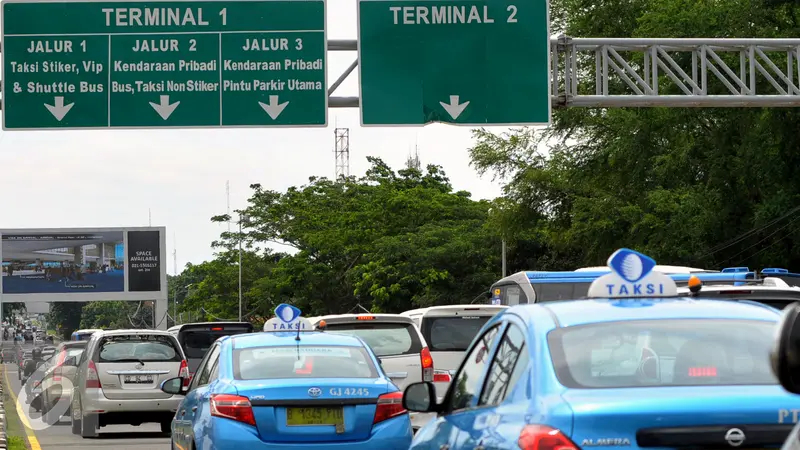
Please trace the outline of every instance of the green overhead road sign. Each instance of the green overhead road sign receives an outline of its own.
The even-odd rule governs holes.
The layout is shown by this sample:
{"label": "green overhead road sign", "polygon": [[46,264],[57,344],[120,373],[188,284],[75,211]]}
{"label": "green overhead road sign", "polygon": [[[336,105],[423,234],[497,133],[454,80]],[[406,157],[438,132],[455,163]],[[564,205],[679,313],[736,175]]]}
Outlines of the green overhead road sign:
{"label": "green overhead road sign", "polygon": [[3,130],[118,128],[255,127],[327,126],[327,101],[325,0],[300,0],[150,1],[144,2],[102,1],[96,2],[3,0]]}
{"label": "green overhead road sign", "polygon": [[361,122],[363,126],[411,126],[439,122],[473,126],[488,125],[520,125],[549,124],[551,115],[549,31],[549,6],[546,0],[359,0],[358,4]]}

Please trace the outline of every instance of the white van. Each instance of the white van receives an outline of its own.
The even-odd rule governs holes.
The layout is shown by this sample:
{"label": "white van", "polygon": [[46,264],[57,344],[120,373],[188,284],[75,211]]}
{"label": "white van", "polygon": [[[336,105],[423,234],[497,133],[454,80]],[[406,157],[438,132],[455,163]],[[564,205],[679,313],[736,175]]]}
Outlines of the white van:
{"label": "white van", "polygon": [[415,325],[419,328],[431,354],[436,372],[433,380],[436,386],[438,397],[443,397],[448,387],[454,372],[458,369],[469,346],[485,323],[491,318],[508,307],[503,305],[446,305],[417,309],[404,312],[401,315],[411,318]]}

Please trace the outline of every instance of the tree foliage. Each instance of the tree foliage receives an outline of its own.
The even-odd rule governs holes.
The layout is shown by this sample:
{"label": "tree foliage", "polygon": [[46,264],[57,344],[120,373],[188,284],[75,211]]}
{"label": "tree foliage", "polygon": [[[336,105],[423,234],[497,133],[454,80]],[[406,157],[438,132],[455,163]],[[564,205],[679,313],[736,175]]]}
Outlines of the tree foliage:
{"label": "tree foliage", "polygon": [[[487,223],[491,203],[472,200],[467,192],[455,191],[441,167],[430,165],[423,170],[413,166],[396,171],[378,158],[368,158],[371,166],[364,176],[335,180],[311,177],[308,184],[279,193],[255,184],[247,207],[240,212],[243,232],[224,232],[214,246],[220,250],[214,260],[188,266],[180,275],[171,279],[171,293],[181,305],[181,311],[200,311],[206,319],[238,317],[238,244],[244,247],[242,269],[243,311],[252,321],[268,317],[279,302],[291,302],[310,314],[344,313],[360,305],[377,312],[397,312],[420,306],[470,302],[482,293],[500,274],[500,238]],[[264,245],[277,243],[292,248],[291,254],[265,250]],[[225,223],[233,218],[223,215],[211,219]]]}
{"label": "tree foliage", "polygon": [[[638,249],[673,264],[692,264],[711,268],[736,265],[793,267],[800,263],[798,240],[800,185],[795,181],[800,173],[799,135],[800,115],[795,109],[769,108],[617,108],[607,109],[571,108],[555,111],[553,126],[546,130],[516,129],[501,135],[475,130],[476,143],[470,150],[473,165],[479,172],[492,174],[507,181],[497,222],[516,248],[532,248],[527,261],[513,260],[527,268],[565,268],[602,263],[614,249],[624,246]],[[599,3],[587,0],[553,0],[553,12],[559,30],[574,37],[792,37],[798,33],[798,11],[795,2],[736,0],[717,2],[678,0],[612,0]]]}

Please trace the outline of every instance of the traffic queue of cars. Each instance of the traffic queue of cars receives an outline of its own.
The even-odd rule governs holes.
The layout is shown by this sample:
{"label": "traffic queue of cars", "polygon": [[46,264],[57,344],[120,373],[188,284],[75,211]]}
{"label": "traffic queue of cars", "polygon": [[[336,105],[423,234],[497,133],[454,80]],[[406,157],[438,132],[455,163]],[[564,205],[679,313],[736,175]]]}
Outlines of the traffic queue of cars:
{"label": "traffic queue of cars", "polygon": [[[352,314],[306,318],[292,305],[280,304],[260,334],[230,323],[230,329],[211,323],[170,330],[115,330],[94,332],[77,358],[67,350],[62,364],[75,361],[74,386],[70,399],[73,432],[91,438],[105,424],[157,422],[171,437],[173,449],[211,448],[316,449],[331,448],[463,450],[469,449],[578,450],[600,447],[699,449],[710,448],[766,449],[784,445],[800,450],[800,443],[791,442],[800,407],[800,305],[787,307],[785,314],[768,303],[723,297],[724,287],[705,287],[698,276],[690,276],[680,288],[673,277],[658,271],[651,257],[622,248],[609,257],[607,272],[594,278],[582,299],[513,305],[477,305],[429,308],[398,314]],[[194,356],[203,355],[196,365],[188,363],[187,343],[193,343]],[[188,336],[190,332],[216,333],[210,337]],[[784,290],[788,287],[770,281],[769,285]]]}

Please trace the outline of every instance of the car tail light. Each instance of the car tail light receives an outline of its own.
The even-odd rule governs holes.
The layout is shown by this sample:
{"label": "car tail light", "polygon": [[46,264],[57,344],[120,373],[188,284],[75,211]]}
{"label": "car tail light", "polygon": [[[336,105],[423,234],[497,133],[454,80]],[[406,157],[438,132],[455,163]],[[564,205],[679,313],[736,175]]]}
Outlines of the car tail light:
{"label": "car tail light", "polygon": [[448,371],[440,370],[434,370],[433,381],[436,382],[451,382],[452,380],[450,373]]}
{"label": "car tail light", "polygon": [[189,372],[187,360],[182,360],[179,371],[179,377],[183,378],[184,387],[188,387],[190,383],[191,379],[191,376]]}
{"label": "car tail light", "polygon": [[101,385],[96,367],[93,361],[89,360],[88,364],[85,387],[86,389],[97,388],[101,388]]}
{"label": "car tail light", "polygon": [[421,363],[422,369],[423,381],[433,381],[434,377],[434,369],[433,360],[429,350],[427,347],[423,347],[420,353]]}
{"label": "car tail light", "polygon": [[210,399],[210,411],[212,416],[226,418],[248,424],[254,426],[256,425],[253,410],[248,398],[236,395],[222,394],[213,394]]}
{"label": "car tail light", "polygon": [[521,450],[579,450],[581,449],[559,430],[543,425],[528,425],[523,428],[518,440],[518,445]]}
{"label": "car tail light", "polygon": [[373,424],[375,424],[406,413],[407,411],[402,404],[403,392],[395,392],[382,395],[378,398],[376,411],[374,417]]}
{"label": "car tail light", "polygon": [[53,373],[53,378],[52,376],[54,382],[60,382],[62,373],[62,367],[66,359],[66,351],[62,350],[59,354]]}

